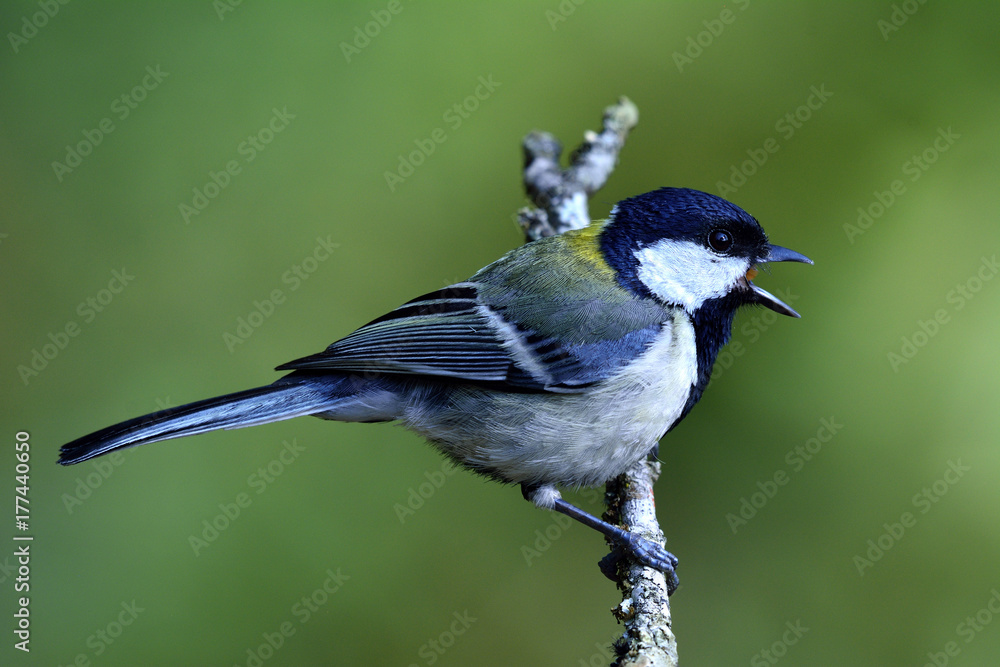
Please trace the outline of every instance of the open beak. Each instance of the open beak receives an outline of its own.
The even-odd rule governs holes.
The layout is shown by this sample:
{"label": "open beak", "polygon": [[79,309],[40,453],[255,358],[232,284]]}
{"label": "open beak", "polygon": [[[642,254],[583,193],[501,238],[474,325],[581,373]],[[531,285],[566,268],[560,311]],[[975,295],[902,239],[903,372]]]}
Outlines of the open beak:
{"label": "open beak", "polygon": [[[780,314],[797,318],[801,316],[789,306],[779,299],[765,290],[755,285],[751,282],[758,272],[756,268],[752,267],[746,273],[747,286],[754,295],[752,301],[762,305]],[[761,259],[758,263],[762,263],[792,261],[813,264],[812,260],[805,256],[790,249],[779,246],[768,245],[769,252],[766,258]]]}

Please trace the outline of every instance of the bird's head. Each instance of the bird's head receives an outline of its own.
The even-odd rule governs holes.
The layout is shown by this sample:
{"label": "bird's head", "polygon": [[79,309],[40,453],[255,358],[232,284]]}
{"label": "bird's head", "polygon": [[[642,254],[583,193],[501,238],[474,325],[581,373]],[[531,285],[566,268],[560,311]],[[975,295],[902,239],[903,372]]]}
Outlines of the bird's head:
{"label": "bird's head", "polygon": [[735,306],[756,303],[782,314],[798,318],[798,313],[774,296],[751,282],[757,274],[757,265],[769,262],[792,261],[812,263],[810,259],[792,250],[770,244],[763,229],[754,218],[737,206],[719,197],[692,189],[662,188],[655,191],[620,201],[613,209],[600,235],[601,248],[606,260],[615,270],[622,285],[638,294],[681,307],[693,314],[709,300],[723,299]]}

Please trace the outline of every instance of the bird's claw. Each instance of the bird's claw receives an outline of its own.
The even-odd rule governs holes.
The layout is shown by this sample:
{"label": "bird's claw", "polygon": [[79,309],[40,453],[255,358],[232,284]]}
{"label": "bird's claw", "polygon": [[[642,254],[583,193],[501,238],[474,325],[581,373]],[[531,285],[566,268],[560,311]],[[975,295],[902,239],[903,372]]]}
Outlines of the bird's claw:
{"label": "bird's claw", "polygon": [[643,566],[658,570],[665,574],[669,596],[673,593],[679,585],[679,581],[675,569],[680,561],[662,546],[633,533],[627,533],[628,537],[623,545],[637,562]]}
{"label": "bird's claw", "polygon": [[534,487],[522,483],[522,491],[526,498],[541,506],[556,510],[602,533],[614,543],[615,547],[609,555],[600,561],[601,570],[609,579],[618,582],[619,565],[624,555],[629,555],[642,566],[658,570],[665,574],[669,596],[679,586],[675,569],[679,561],[661,545],[646,539],[631,531],[608,523],[578,508],[562,499],[553,486],[548,488],[554,496],[551,504],[540,503],[541,491],[547,487]]}
{"label": "bird's claw", "polygon": [[616,583],[620,583],[619,570],[619,565],[625,557],[624,550],[619,543],[615,543],[611,551],[598,562],[601,572],[610,580]]}

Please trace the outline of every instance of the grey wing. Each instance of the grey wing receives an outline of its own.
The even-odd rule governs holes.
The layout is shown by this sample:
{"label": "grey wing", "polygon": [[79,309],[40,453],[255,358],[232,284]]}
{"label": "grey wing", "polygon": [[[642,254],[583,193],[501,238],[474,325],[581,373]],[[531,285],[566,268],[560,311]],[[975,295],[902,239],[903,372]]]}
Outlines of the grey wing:
{"label": "grey wing", "polygon": [[498,333],[480,310],[475,285],[461,283],[419,297],[376,319],[328,347],[324,352],[283,364],[277,370],[300,369],[439,375],[484,382],[503,382],[506,378],[511,362]]}
{"label": "grey wing", "polygon": [[280,365],[277,370],[332,370],[350,372],[376,372],[449,377],[476,383],[500,383],[516,390],[575,392],[601,380],[645,349],[664,325],[659,321],[651,321],[616,338],[568,342],[505,318],[506,307],[495,308],[483,303],[476,282],[456,284],[410,301],[329,346],[324,352]]}

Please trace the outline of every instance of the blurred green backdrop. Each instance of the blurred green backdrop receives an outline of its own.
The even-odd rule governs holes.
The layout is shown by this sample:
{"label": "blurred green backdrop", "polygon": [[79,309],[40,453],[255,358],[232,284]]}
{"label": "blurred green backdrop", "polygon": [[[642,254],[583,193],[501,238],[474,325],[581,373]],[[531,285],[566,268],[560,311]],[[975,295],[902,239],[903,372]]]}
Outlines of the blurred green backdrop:
{"label": "blurred green backdrop", "polygon": [[[636,101],[642,117],[609,184],[592,200],[592,216],[603,217],[616,200],[667,184],[722,194],[758,217],[775,242],[809,254],[816,267],[780,265],[756,281],[792,303],[801,321],[743,312],[705,400],[663,444],[657,506],[683,582],[672,607],[684,664],[906,665],[995,663],[1000,647],[998,380],[1000,93],[996,3],[580,3],[264,3],[203,0],[194,4],[5,2],[0,53],[0,239],[3,436],[0,499],[13,514],[15,433],[31,432],[31,654],[13,649],[14,542],[1,550],[5,664],[196,665],[596,665],[620,630],[607,610],[620,598],[594,564],[606,551],[598,535],[534,509],[517,492],[463,473],[445,474],[437,453],[400,428],[302,420],[164,443],[68,469],[54,465],[58,446],[92,430],[154,409],[270,382],[276,364],[312,352],[419,293],[460,280],[522,241],[511,216],[522,203],[520,140],[532,128],[553,131],[571,148],[622,93]],[[593,493],[575,497],[599,512]]]}

